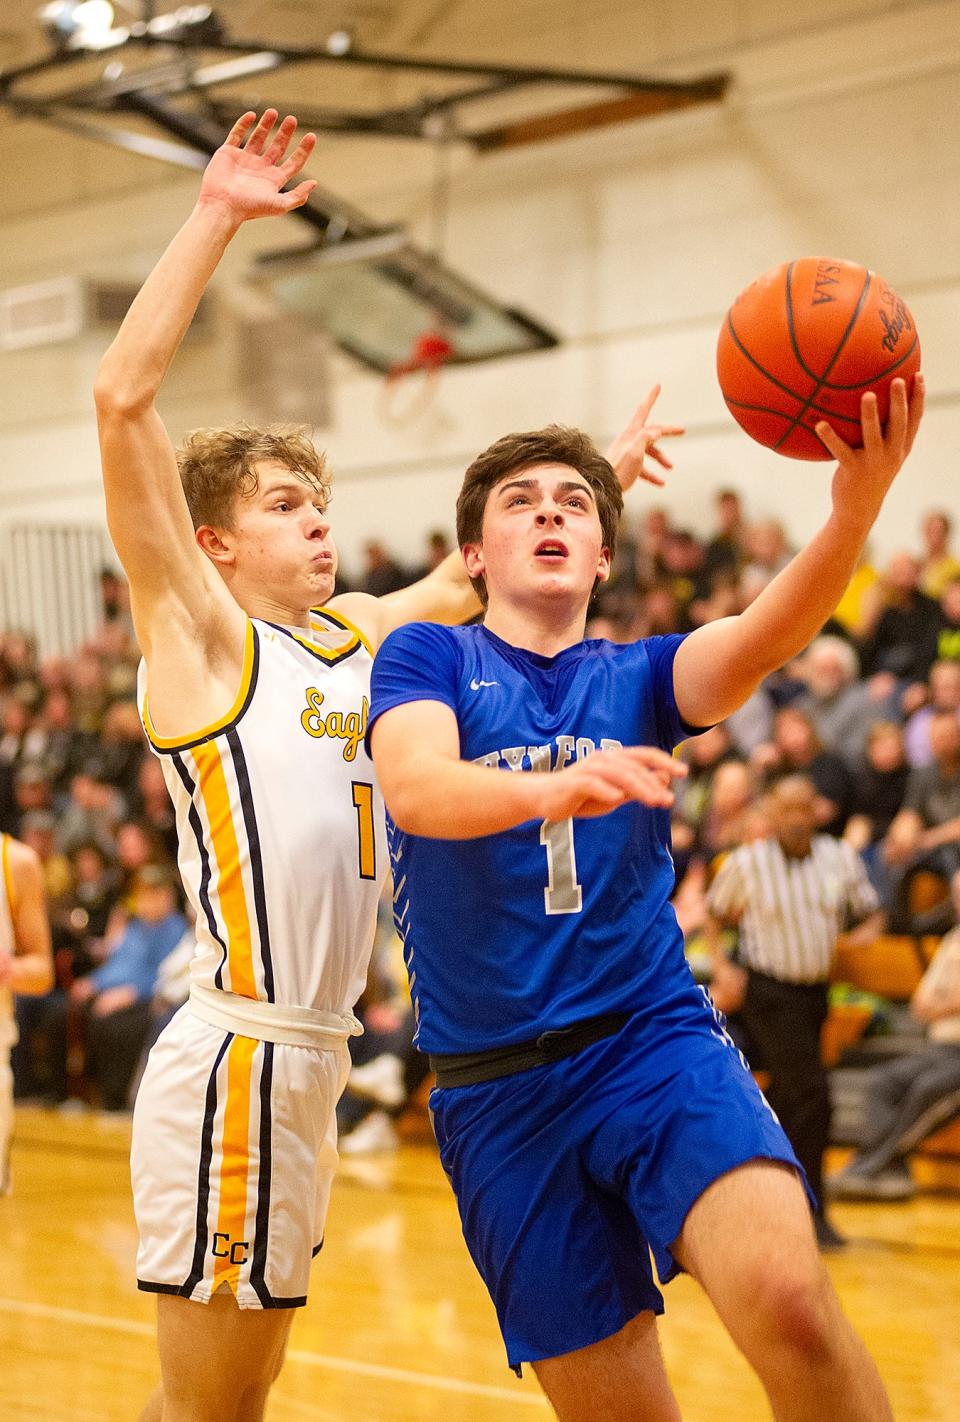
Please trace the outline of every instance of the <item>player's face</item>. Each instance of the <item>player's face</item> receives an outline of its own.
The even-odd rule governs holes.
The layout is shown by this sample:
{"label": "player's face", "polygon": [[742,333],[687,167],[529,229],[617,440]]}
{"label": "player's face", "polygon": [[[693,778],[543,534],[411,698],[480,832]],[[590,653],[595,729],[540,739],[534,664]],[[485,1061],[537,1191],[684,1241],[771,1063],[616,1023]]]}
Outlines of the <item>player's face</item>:
{"label": "player's face", "polygon": [[489,602],[544,597],[588,602],[595,582],[609,577],[610,559],[604,544],[595,495],[586,480],[576,470],[561,464],[544,464],[511,473],[492,489],[484,510],[482,542],[465,546],[463,551],[469,574],[485,578]]}
{"label": "player's face", "polygon": [[313,484],[276,461],[262,461],[255,466],[259,484],[252,496],[238,499],[232,537],[237,569],[245,581],[293,606],[307,608],[325,602],[333,592],[337,563],[337,558],[322,494]]}

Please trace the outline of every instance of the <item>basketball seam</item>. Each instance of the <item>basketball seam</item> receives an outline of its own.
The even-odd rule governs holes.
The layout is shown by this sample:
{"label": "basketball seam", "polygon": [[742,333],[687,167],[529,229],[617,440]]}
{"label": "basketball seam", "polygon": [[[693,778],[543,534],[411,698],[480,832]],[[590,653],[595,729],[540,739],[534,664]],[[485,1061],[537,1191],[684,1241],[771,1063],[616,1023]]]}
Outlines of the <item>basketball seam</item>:
{"label": "basketball seam", "polygon": [[[918,333],[914,324],[914,334],[911,344],[898,360],[866,379],[850,384],[844,384],[827,381],[825,377],[832,366],[832,360],[819,383],[826,389],[839,392],[855,391],[878,380],[885,379],[903,364],[913,353],[919,342]],[[809,369],[801,354],[794,336],[792,300],[788,300],[787,307],[788,326],[793,352],[801,368],[808,377],[816,381],[818,377]],[[789,292],[791,285],[791,274],[796,262],[790,262],[786,277],[786,287]],[[866,268],[868,277],[868,286],[871,273]],[[850,331],[843,336],[844,341]]]}
{"label": "basketball seam", "polygon": [[829,361],[821,376],[815,376],[807,367],[801,355],[796,341],[792,300],[792,273],[795,265],[792,261],[787,268],[784,290],[788,329],[791,345],[799,365],[809,377],[817,382],[813,391],[784,433],[772,448],[778,451],[800,423],[826,382],[827,377],[840,355],[850,334],[856,325],[872,281],[872,273],[866,268],[866,277],[854,309]]}
{"label": "basketball seam", "polygon": [[[724,396],[725,401],[728,406],[749,411],[770,415],[790,422],[794,417],[783,411],[772,408],[737,400]],[[859,427],[860,421],[850,416],[830,412],[830,417]],[[804,424],[803,428],[814,434],[812,427]],[[813,407],[816,411],[820,412],[820,407]]]}
{"label": "basketball seam", "polygon": [[918,335],[915,333],[913,342],[910,346],[897,361],[863,380],[849,385],[826,381],[824,383],[824,388],[833,391],[841,392],[854,391],[865,385],[870,385],[876,381],[885,379],[895,371],[912,355],[918,344]]}
{"label": "basketball seam", "polygon": [[[797,401],[803,403],[806,398],[784,384],[763,367],[743,344],[734,327],[729,312],[725,323],[737,348],[753,367],[767,379],[771,384]],[[825,416],[833,416],[833,412],[814,404],[811,408]],[[785,418],[793,418],[787,414]]]}

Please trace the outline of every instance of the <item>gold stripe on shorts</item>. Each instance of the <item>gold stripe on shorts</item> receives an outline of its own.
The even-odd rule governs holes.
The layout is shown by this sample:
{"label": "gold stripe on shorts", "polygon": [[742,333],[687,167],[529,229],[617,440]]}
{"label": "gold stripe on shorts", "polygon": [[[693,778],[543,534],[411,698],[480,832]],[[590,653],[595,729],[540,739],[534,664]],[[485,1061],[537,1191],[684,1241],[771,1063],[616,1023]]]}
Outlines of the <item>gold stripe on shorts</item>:
{"label": "gold stripe on shorts", "polygon": [[246,1234],[250,1159],[249,1142],[251,1126],[251,1089],[253,1060],[259,1044],[255,1039],[237,1036],[230,1045],[227,1064],[227,1091],[221,1148],[220,1185],[217,1226],[213,1250],[215,1257],[213,1292],[226,1283],[236,1295],[241,1268],[252,1255],[253,1241]]}

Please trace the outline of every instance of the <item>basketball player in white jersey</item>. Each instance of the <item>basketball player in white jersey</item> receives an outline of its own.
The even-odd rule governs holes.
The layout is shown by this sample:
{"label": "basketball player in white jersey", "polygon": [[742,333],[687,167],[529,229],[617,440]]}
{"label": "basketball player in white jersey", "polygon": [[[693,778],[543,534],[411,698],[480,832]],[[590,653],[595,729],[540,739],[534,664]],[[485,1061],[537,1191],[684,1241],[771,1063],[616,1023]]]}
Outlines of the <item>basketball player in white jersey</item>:
{"label": "basketball player in white jersey", "polygon": [[178,459],[154,405],[162,380],[224,250],[245,220],[288,212],[305,202],[314,182],[283,192],[316,144],[309,134],[287,155],[297,123],[269,112],[241,117],[206,169],[196,206],[144,285],[100,367],[95,389],[109,526],[130,583],[133,619],[143,658],[140,705],[148,737],[162,761],[178,817],[180,872],[197,916],[191,999],[153,1049],[136,1103],[132,1156],[140,1287],[157,1294],[162,1386],[142,1416],[167,1422],[255,1422],[280,1364],[293,1308],[305,1302],[311,1257],[320,1249],[336,1151],[334,1107],[348,1071],[347,1037],[360,1029],[351,1012],[364,982],[386,857],[382,802],[364,745],[372,654],[388,630],[414,617],[461,622],[479,607],[456,555],[416,586],[378,600],[361,594],[331,598],[337,563],[326,510],[329,480],[309,439],[241,428],[193,435]]}
{"label": "basketball player in white jersey", "polygon": [[6,834],[0,834],[0,1014],[0,1197],[10,1191],[10,1148],[14,1124],[13,1079],[9,1055],[17,1039],[14,1011],[14,994],[42,995],[54,985],[51,940],[40,861],[32,849]]}

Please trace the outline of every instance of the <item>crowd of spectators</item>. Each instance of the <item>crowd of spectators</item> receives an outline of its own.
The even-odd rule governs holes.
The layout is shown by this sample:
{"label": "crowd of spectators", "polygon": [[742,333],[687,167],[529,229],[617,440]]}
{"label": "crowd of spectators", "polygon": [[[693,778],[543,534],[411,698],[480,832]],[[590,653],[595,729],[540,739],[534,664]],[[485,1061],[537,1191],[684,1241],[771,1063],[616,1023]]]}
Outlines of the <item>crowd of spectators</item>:
{"label": "crowd of spectators", "polygon": [[[711,867],[722,852],[770,833],[766,795],[779,778],[799,771],[814,781],[819,830],[845,838],[862,856],[893,931],[942,932],[954,922],[949,887],[960,885],[960,559],[952,552],[950,517],[936,510],[923,517],[915,550],[899,552],[879,568],[864,558],[832,620],[800,659],[772,677],[738,713],[682,748],[691,771],[678,796],[673,823],[678,915],[687,934],[703,923]],[[15,631],[0,632],[0,827],[31,845],[43,863],[54,938],[58,982],[49,997],[19,1004],[21,1036],[15,1062],[18,1094],[59,1102],[77,1094],[113,1109],[126,1105],[140,1052],[185,986],[182,971],[158,1007],[161,964],[172,947],[188,954],[189,931],[177,878],[174,816],[158,760],[147,751],[135,701],[137,654],[122,580],[107,571],[102,576],[104,619],[98,634],[72,656],[38,657],[29,637]],[[712,532],[700,538],[657,505],[624,526],[611,578],[595,601],[587,634],[621,640],[684,630],[743,609],[791,556],[788,536],[775,519],[749,520],[736,490],[722,489],[715,495]],[[405,567],[378,541],[365,546],[363,568],[349,585],[383,595],[434,567],[450,551],[450,538],[437,530],[413,566]],[[918,910],[912,887],[919,870],[929,871],[942,890]]]}
{"label": "crowd of spectators", "polygon": [[[946,512],[932,511],[921,520],[917,549],[898,552],[879,568],[864,557],[836,613],[802,657],[772,677],[726,722],[682,748],[691,771],[680,792],[674,816],[674,847],[678,880],[677,903],[684,928],[692,932],[702,919],[707,878],[717,855],[748,839],[765,837],[770,831],[765,809],[768,791],[784,775],[802,773],[816,785],[819,831],[844,838],[862,855],[893,931],[941,931],[953,922],[948,887],[960,866],[960,561],[951,548],[951,522]],[[704,539],[675,524],[666,508],[652,507],[621,543],[610,582],[600,592],[587,634],[625,640],[658,633],[681,632],[744,609],[792,555],[784,529],[775,520],[748,521],[737,492],[724,488],[714,498],[714,531]],[[942,882],[926,895],[943,900],[922,914],[913,911],[912,884],[922,869]]]}

